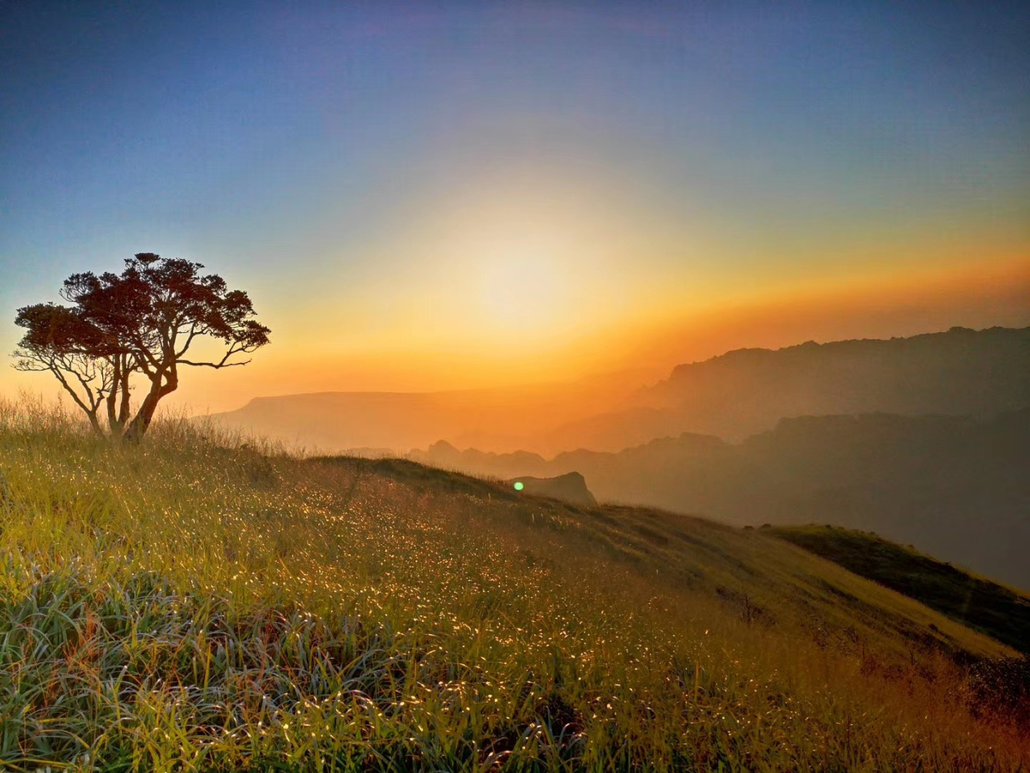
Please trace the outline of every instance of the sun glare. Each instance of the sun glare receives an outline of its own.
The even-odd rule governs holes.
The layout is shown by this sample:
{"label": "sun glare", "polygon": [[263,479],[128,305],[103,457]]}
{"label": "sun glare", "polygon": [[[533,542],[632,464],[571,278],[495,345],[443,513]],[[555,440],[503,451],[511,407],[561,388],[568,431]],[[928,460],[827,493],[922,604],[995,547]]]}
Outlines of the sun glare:
{"label": "sun glare", "polygon": [[532,330],[548,326],[559,316],[567,295],[567,287],[557,258],[544,254],[502,254],[483,260],[480,273],[481,312],[485,323],[505,329]]}

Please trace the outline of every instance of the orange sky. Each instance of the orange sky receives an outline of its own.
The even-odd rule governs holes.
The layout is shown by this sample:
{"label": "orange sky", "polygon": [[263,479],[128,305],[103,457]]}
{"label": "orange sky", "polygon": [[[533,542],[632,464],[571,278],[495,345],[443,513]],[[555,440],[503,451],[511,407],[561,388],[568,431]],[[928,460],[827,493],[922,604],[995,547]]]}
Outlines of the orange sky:
{"label": "orange sky", "polygon": [[[377,332],[360,327],[349,335],[300,314],[301,330],[317,327],[317,335],[291,334],[290,318],[274,311],[262,316],[277,330],[272,345],[258,352],[249,366],[217,372],[201,369],[186,373],[179,391],[166,405],[199,413],[234,409],[256,396],[327,391],[424,391],[499,386],[567,380],[624,369],[640,369],[631,378],[652,382],[680,363],[708,358],[734,348],[787,346],[808,340],[825,341],[847,338],[904,336],[954,327],[1030,326],[1030,261],[1011,248],[978,262],[945,261],[936,269],[921,261],[877,268],[860,279],[832,276],[804,282],[793,279],[760,291],[714,294],[676,304],[676,299],[652,293],[653,303],[637,302],[633,308],[602,309],[556,326],[553,337],[546,326],[522,331],[516,323],[509,329],[486,314],[481,329],[475,329],[473,317],[451,319],[423,298],[423,313],[438,316],[437,324],[421,324],[417,314],[392,320]],[[47,375],[0,372],[0,394],[23,390],[53,394],[55,386]],[[526,308],[535,315],[542,309],[533,302]],[[562,303],[560,291],[546,303]]]}
{"label": "orange sky", "polygon": [[996,325],[1016,327],[1030,325],[1030,261],[1006,257],[985,265],[953,265],[936,271],[923,268],[881,273],[857,282],[833,280],[784,288],[772,294],[722,298],[706,306],[662,310],[652,316],[644,309],[632,325],[620,320],[550,342],[545,339],[529,351],[454,346],[450,351],[432,339],[423,351],[396,340],[377,349],[369,345],[320,353],[279,344],[259,353],[250,367],[219,373],[197,372],[176,400],[199,409],[224,410],[238,406],[253,396],[324,391],[420,391],[482,387],[574,379],[585,375],[632,368],[661,374],[677,364],[710,357],[731,349],[755,346],[775,348],[809,340],[826,341],[847,338],[904,336],[943,330],[955,325],[978,328]]}
{"label": "orange sky", "polygon": [[828,281],[821,285],[812,282],[765,297],[741,298],[698,313],[646,336],[637,354],[662,361],[702,359],[733,348],[750,347],[776,348],[809,340],[826,341],[853,338],[886,338],[944,330],[955,325],[976,328],[995,326],[1021,327],[1030,324],[1030,259],[1007,259],[984,265],[952,266],[939,270],[916,268],[877,275],[856,282]]}

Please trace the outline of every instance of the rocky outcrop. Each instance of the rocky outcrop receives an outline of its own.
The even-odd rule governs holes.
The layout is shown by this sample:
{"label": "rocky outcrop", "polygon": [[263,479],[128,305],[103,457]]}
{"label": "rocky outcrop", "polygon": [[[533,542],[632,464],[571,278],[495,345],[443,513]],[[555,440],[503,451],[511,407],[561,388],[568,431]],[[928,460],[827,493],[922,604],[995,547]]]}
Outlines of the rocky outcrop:
{"label": "rocky outcrop", "polygon": [[524,494],[549,497],[578,505],[592,506],[596,504],[596,500],[588,488],[584,476],[575,471],[549,478],[542,478],[527,476],[514,478],[506,482],[516,490]]}

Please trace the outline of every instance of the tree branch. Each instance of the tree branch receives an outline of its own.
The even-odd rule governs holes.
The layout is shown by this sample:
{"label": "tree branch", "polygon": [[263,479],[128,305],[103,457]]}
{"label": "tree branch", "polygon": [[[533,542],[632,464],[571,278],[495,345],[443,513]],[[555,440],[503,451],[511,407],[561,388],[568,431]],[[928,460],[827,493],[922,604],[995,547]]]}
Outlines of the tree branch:
{"label": "tree branch", "polygon": [[249,359],[244,361],[229,363],[224,362],[224,360],[218,363],[200,362],[196,362],[185,360],[178,360],[178,364],[197,367],[209,367],[215,369],[219,369],[238,366],[243,366],[249,364],[252,360]]}

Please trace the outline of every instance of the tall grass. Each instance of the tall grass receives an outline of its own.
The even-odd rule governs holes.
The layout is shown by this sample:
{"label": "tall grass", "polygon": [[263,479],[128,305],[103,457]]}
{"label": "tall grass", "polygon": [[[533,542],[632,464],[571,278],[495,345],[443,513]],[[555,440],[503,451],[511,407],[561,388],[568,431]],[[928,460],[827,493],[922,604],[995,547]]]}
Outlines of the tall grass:
{"label": "tall grass", "polygon": [[[616,515],[574,510],[376,475],[360,465],[311,463],[182,421],[159,423],[142,447],[128,448],[91,436],[65,415],[39,404],[0,404],[0,762],[10,770],[411,770],[1015,770],[1028,761],[1028,743],[1004,717],[976,704],[964,670],[934,646],[900,656],[897,631],[867,627],[835,644],[814,632],[841,634],[843,623],[807,620],[813,607],[771,594],[762,597],[766,622],[756,621],[681,566],[679,554],[628,550],[588,524],[609,517],[615,530],[631,522]],[[779,558],[833,578],[835,569],[783,544]],[[766,550],[754,537],[733,532],[719,550]]]}

